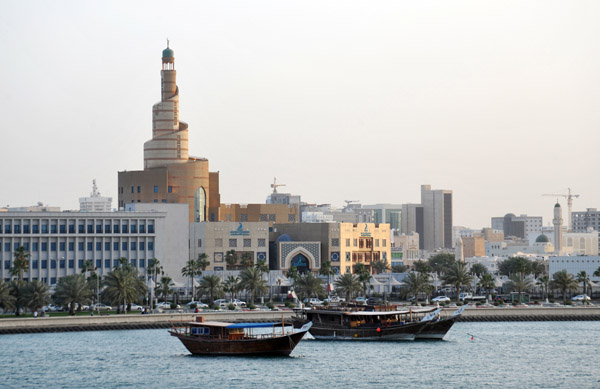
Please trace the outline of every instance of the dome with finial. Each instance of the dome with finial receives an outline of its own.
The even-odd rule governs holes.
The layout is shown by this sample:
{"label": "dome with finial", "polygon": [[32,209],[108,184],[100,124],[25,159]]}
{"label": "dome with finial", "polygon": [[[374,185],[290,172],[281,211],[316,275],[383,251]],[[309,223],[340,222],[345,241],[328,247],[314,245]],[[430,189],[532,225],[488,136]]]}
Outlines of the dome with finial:
{"label": "dome with finial", "polygon": [[555,204],[555,208],[560,207],[560,205],[558,202]]}
{"label": "dome with finial", "polygon": [[174,52],[171,48],[170,50],[169,43],[170,43],[168,39],[167,40],[167,48],[162,51],[162,58],[174,58]]}
{"label": "dome with finial", "polygon": [[535,242],[538,243],[546,243],[550,242],[549,238],[544,234],[542,234],[537,237]]}

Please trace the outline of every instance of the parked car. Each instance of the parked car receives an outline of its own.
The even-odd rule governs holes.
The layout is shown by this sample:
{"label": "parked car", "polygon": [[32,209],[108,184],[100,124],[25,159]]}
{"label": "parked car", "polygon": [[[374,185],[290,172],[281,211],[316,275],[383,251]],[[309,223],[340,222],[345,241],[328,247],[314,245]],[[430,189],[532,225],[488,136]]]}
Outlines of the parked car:
{"label": "parked car", "polygon": [[[157,304],[156,308],[159,309],[163,309],[167,310],[171,309],[172,303],[168,302],[165,302]],[[180,309],[181,307],[178,303],[175,307],[175,309]]]}
{"label": "parked car", "polygon": [[[427,295],[423,293],[419,293],[418,296],[419,301],[425,301],[427,299]],[[416,300],[416,296],[411,296],[411,297],[406,300],[410,302],[411,302]]]}
{"label": "parked car", "polygon": [[112,309],[112,307],[101,303],[99,303],[91,306],[91,309],[95,311],[111,311]]}
{"label": "parked car", "polygon": [[444,302],[442,303],[450,302],[451,300],[449,297],[445,296],[438,296],[434,298],[431,301],[435,303]]}
{"label": "parked car", "polygon": [[323,301],[322,301],[317,298],[306,298],[303,300],[304,304],[305,304],[313,306],[318,306],[322,305]]}
{"label": "parked car", "polygon": [[359,304],[366,304],[367,298],[365,297],[359,296],[361,297],[357,297],[354,301]]}
{"label": "parked car", "polygon": [[462,301],[468,300],[472,299],[473,295],[471,293],[465,292],[459,294],[459,300]]}
{"label": "parked car", "polygon": [[233,299],[232,303],[238,307],[245,307],[247,306],[246,302],[242,301],[238,299]]}
{"label": "parked car", "polygon": [[186,304],[186,308],[190,309],[193,306],[191,305],[195,305],[197,309],[198,308],[208,308],[208,305],[199,301],[192,301]]}
{"label": "parked car", "polygon": [[[131,305],[131,311],[142,311],[144,307],[133,303]],[[120,310],[123,310],[123,305],[121,305],[120,308]]]}
{"label": "parked car", "polygon": [[43,307],[42,306],[42,310],[46,312],[54,312],[61,311],[62,309],[62,307],[51,304],[48,305]]}
{"label": "parked car", "polygon": [[214,304],[222,308],[226,308],[232,302],[228,299],[218,299],[214,301]]}
{"label": "parked car", "polygon": [[579,295],[572,297],[571,301],[576,301],[581,302],[586,301],[590,301],[591,299],[590,297],[584,294],[585,295]]}
{"label": "parked car", "polygon": [[335,303],[344,302],[345,300],[345,298],[343,298],[336,296],[331,296],[323,300],[323,302],[331,303]]}
{"label": "parked car", "polygon": [[388,302],[380,298],[371,297],[366,300],[367,305],[386,305],[387,303]]}

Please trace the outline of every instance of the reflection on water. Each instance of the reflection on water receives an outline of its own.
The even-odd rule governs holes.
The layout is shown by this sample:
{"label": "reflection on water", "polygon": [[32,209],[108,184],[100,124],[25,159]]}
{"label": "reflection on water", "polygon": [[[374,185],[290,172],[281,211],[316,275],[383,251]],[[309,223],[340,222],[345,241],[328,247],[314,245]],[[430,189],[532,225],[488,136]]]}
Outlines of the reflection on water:
{"label": "reflection on water", "polygon": [[171,337],[166,330],[145,330],[6,335],[0,336],[0,387],[144,387],[148,388],[179,387],[285,388],[342,387],[362,388],[429,387],[600,387],[600,371],[597,367],[597,353],[600,348],[600,322],[509,322],[505,323],[456,323],[444,341],[357,342],[303,340],[289,357],[213,357],[191,356],[176,338]]}

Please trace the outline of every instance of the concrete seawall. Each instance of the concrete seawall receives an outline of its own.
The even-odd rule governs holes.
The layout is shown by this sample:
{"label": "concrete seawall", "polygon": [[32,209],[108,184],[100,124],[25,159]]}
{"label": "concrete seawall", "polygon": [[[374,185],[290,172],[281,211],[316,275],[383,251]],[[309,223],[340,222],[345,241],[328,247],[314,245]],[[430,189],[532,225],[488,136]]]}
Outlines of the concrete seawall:
{"label": "concrete seawall", "polygon": [[[279,321],[283,319],[288,320],[294,315],[294,311],[260,311],[226,312],[186,313],[169,313],[142,315],[138,314],[123,315],[56,317],[20,318],[0,319],[0,335],[5,334],[82,331],[144,329],[171,328],[170,321],[190,321],[196,316],[202,315],[208,320],[232,322],[241,321],[253,322],[258,321]],[[465,310],[458,321],[463,322],[557,321],[600,321],[600,307],[531,307],[517,308],[513,307],[499,308],[480,308],[470,307]],[[445,308],[444,313],[448,316],[458,308]]]}
{"label": "concrete seawall", "polygon": [[252,322],[259,321],[279,321],[283,318],[288,319],[293,315],[293,311],[247,311],[243,312],[210,312],[198,314],[194,313],[173,313],[151,314],[108,315],[60,317],[16,318],[0,319],[0,335],[5,334],[57,332],[139,329],[148,329],[167,328],[171,327],[170,321],[190,321],[196,316],[204,316],[206,320],[223,321],[227,322],[246,321]]}

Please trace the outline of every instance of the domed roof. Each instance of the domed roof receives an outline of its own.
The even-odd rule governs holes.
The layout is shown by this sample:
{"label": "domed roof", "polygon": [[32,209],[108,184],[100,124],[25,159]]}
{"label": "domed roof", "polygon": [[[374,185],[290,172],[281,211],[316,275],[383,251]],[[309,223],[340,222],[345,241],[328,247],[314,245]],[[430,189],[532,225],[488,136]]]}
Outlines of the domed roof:
{"label": "domed roof", "polygon": [[537,237],[535,242],[538,243],[549,243],[550,241],[548,237],[544,234],[542,234]]}
{"label": "domed roof", "polygon": [[163,50],[162,54],[162,58],[174,58],[174,51],[168,47],[167,48]]}
{"label": "domed roof", "polygon": [[557,207],[561,207],[559,203],[557,202],[555,205],[555,209]]}
{"label": "domed roof", "polygon": [[292,240],[292,238],[287,234],[281,234],[276,240],[276,242],[291,242]]}

